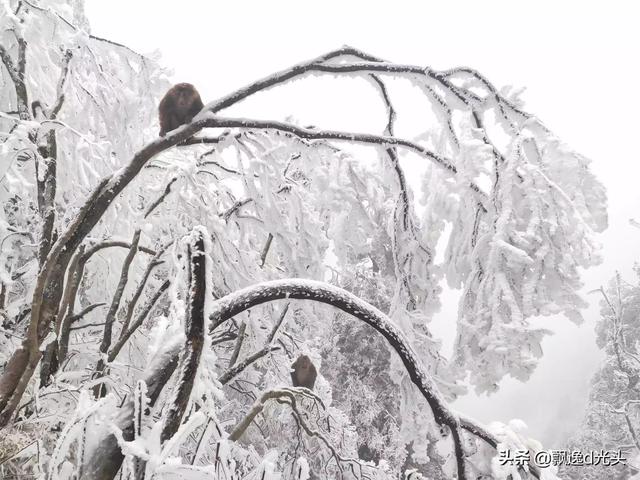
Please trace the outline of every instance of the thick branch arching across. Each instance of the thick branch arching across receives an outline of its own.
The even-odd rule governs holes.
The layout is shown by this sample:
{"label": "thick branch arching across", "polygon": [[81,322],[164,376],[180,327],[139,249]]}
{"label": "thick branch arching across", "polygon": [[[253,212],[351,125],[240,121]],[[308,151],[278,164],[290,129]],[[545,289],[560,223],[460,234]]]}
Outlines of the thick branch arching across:
{"label": "thick branch arching across", "polygon": [[[411,379],[430,406],[437,422],[450,428],[452,434],[458,470],[458,478],[462,480],[466,479],[466,467],[461,430],[465,430],[494,448],[501,442],[484,428],[471,419],[457,414],[450,409],[420,359],[411,347],[407,338],[392,322],[390,318],[374,306],[341,288],[327,283],[313,280],[291,278],[260,283],[234,292],[213,302],[210,317],[210,333],[231,318],[253,307],[276,300],[289,299],[310,300],[330,305],[343,311],[370,325],[384,337],[399,356]],[[529,472],[536,478],[540,478],[539,468],[530,463]]]}
{"label": "thick branch arching across", "polygon": [[437,423],[449,427],[453,439],[458,471],[458,478],[466,479],[465,457],[461,435],[461,425],[457,416],[450,411],[437,387],[419,358],[404,335],[383,312],[345,290],[327,283],[303,279],[287,279],[261,283],[235,292],[213,302],[211,316],[211,332],[226,321],[238,314],[258,305],[280,299],[295,299],[310,300],[331,305],[355,317],[371,326],[385,338],[400,357],[411,379],[430,406]]}

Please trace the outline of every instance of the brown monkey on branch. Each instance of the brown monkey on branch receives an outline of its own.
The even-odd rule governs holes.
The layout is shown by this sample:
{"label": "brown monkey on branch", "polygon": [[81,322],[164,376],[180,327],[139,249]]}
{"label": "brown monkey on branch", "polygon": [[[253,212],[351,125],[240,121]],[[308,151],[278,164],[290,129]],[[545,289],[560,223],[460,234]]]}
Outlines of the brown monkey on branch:
{"label": "brown monkey on branch", "polygon": [[175,129],[182,125],[190,122],[193,118],[204,106],[199,94],[193,85],[188,83],[178,83],[168,90],[159,105],[160,136],[165,136],[167,132]]}
{"label": "brown monkey on branch", "polygon": [[315,367],[308,356],[301,354],[291,366],[291,375],[293,386],[296,387],[301,386],[309,389],[313,389],[317,375],[317,371]]}

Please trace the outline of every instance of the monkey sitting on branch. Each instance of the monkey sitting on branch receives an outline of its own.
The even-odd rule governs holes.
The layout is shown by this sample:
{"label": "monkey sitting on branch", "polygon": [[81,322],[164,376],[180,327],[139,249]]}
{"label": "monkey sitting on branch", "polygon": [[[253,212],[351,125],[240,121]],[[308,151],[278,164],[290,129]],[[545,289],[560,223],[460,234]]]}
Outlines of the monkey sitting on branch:
{"label": "monkey sitting on branch", "polygon": [[160,136],[164,136],[170,131],[175,129],[184,124],[191,122],[195,115],[200,112],[204,106],[199,94],[193,85],[188,83],[178,83],[168,90],[159,105]]}
{"label": "monkey sitting on branch", "polygon": [[315,367],[308,356],[301,354],[291,366],[291,374],[292,382],[294,387],[304,387],[312,390],[316,381],[317,371]]}

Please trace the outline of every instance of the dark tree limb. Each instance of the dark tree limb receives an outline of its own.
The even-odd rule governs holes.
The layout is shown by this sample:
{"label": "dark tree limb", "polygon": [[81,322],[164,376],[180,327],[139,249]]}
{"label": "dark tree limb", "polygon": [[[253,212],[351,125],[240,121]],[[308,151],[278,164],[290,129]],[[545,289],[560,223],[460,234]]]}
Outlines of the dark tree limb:
{"label": "dark tree limb", "polygon": [[247,326],[246,322],[242,321],[238,329],[237,339],[231,356],[229,361],[228,368],[232,368],[236,362],[239,356],[244,340]]}
{"label": "dark tree limb", "polygon": [[28,121],[32,119],[31,113],[29,107],[29,103],[27,89],[25,80],[26,64],[26,52],[27,42],[21,37],[17,37],[18,49],[18,58],[15,64],[11,56],[1,44],[0,47],[0,57],[14,85],[17,101],[17,109],[21,120]]}
{"label": "dark tree limb", "polygon": [[144,218],[147,218],[164,200],[168,196],[171,191],[172,186],[178,179],[178,177],[174,177],[173,179],[169,181],[165,188],[164,193],[150,205],[145,213]]}
{"label": "dark tree limb", "polygon": [[135,321],[130,325],[128,329],[123,331],[118,340],[111,349],[108,354],[108,362],[113,362],[121,350],[128,340],[143,323],[148,316],[154,306],[162,295],[168,288],[170,285],[170,281],[166,280],[148,301],[139,313]]}
{"label": "dark tree limb", "polygon": [[274,238],[272,233],[269,233],[260,257],[260,268],[264,267],[265,261],[267,256],[270,249],[273,238]]}
{"label": "dark tree limb", "polygon": [[160,438],[161,443],[166,442],[177,432],[189,402],[199,363],[204,343],[204,316],[206,285],[206,259],[204,245],[204,233],[200,230],[193,230],[187,246],[189,276],[185,325],[186,342],[181,356],[179,373],[175,392],[166,415]]}
{"label": "dark tree limb", "polygon": [[62,60],[61,71],[60,77],[57,85],[56,94],[56,100],[49,113],[48,118],[52,120],[56,119],[59,112],[63,105],[65,98],[64,89],[68,75],[69,69],[69,65],[73,55],[71,50],[66,50]]}

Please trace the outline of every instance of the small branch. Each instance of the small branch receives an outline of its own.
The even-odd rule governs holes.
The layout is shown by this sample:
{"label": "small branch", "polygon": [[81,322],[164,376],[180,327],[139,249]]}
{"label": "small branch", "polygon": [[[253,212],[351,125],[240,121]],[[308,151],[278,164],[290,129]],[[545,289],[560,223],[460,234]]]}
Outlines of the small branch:
{"label": "small branch", "polygon": [[161,248],[149,262],[145,271],[132,298],[128,303],[123,323],[121,329],[121,336],[126,332],[134,312],[135,307],[145,287],[149,277],[155,267],[163,263],[159,259],[173,242],[173,240]]}
{"label": "small branch", "polygon": [[272,329],[269,335],[267,340],[267,344],[272,344],[274,340],[276,335],[282,324],[288,311],[290,306],[290,302],[285,305],[285,306],[282,311],[278,320]]}
{"label": "small branch", "polygon": [[97,303],[90,305],[77,314],[71,316],[71,321],[72,323],[77,321],[81,319],[96,308],[106,305],[106,303],[102,302],[101,303]]}
{"label": "small branch", "polygon": [[138,315],[133,323],[127,330],[123,330],[118,340],[111,349],[108,354],[107,361],[110,363],[114,361],[123,347],[131,336],[143,323],[163,293],[167,290],[170,285],[170,280],[166,280],[155,293],[153,297],[147,302]]}
{"label": "small branch", "polygon": [[230,217],[239,209],[245,205],[254,201],[251,197],[246,199],[240,200],[234,203],[234,205],[224,212],[220,213],[219,216],[220,216],[226,221],[224,222],[228,222]]}
{"label": "small branch", "polygon": [[85,328],[94,327],[98,327],[103,326],[106,324],[103,322],[101,323],[95,323],[85,324],[80,326],[74,327],[70,327],[69,330],[72,331],[80,330]]}
{"label": "small branch", "polygon": [[154,210],[157,206],[161,204],[164,199],[168,196],[171,191],[172,186],[178,179],[178,177],[174,177],[167,185],[162,195],[151,204],[145,213],[144,218],[147,218]]}
{"label": "small branch", "polygon": [[220,383],[224,385],[226,384],[242,372],[249,366],[273,351],[281,350],[279,346],[265,345],[262,349],[247,357],[235,366],[230,368],[219,377]]}
{"label": "small branch", "polygon": [[261,253],[260,261],[260,267],[263,268],[273,239],[273,234],[269,233],[264,247]]}
{"label": "small branch", "polygon": [[217,144],[224,140],[228,136],[224,134],[217,137],[192,137],[176,145],[178,147],[188,146],[192,145],[209,144]]}
{"label": "small branch", "polygon": [[231,356],[229,362],[229,368],[233,367],[239,356],[245,336],[246,328],[246,322],[242,321],[238,330],[237,339]]}
{"label": "small branch", "polygon": [[[82,260],[86,263],[90,258],[92,256],[101,250],[107,248],[118,247],[130,249],[132,245],[125,241],[104,241],[87,248],[87,249]],[[148,254],[152,255],[156,255],[158,253],[156,251],[147,247],[142,246],[138,246],[138,251]]]}
{"label": "small branch", "polygon": [[56,92],[56,100],[48,116],[49,119],[54,120],[57,116],[59,112],[63,105],[65,97],[64,91],[64,87],[68,76],[69,68],[70,61],[73,55],[71,50],[66,50],[62,61],[60,78],[59,79]]}

